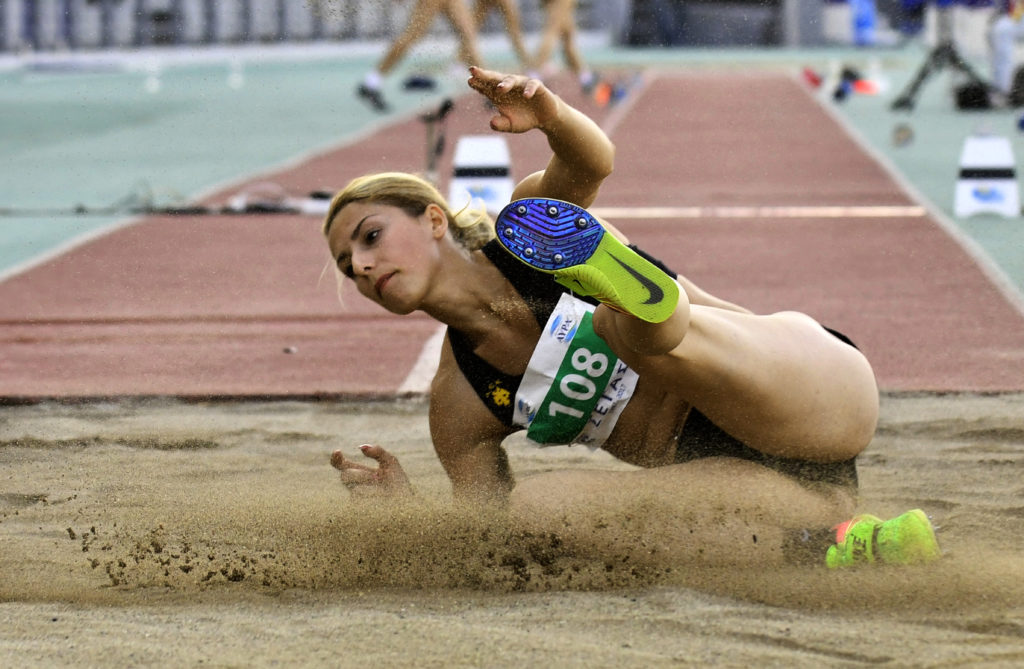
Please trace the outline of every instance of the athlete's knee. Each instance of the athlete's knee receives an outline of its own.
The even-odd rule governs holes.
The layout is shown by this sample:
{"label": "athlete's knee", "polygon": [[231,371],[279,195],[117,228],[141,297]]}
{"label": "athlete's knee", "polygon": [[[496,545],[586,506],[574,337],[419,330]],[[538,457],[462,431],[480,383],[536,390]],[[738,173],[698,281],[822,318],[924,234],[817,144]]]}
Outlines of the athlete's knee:
{"label": "athlete's knee", "polygon": [[593,330],[614,349],[625,349],[644,356],[656,356],[668,354],[679,346],[688,331],[689,325],[689,303],[682,297],[678,306],[668,319],[659,323],[650,323],[615,310],[605,305],[599,305],[593,316]]}

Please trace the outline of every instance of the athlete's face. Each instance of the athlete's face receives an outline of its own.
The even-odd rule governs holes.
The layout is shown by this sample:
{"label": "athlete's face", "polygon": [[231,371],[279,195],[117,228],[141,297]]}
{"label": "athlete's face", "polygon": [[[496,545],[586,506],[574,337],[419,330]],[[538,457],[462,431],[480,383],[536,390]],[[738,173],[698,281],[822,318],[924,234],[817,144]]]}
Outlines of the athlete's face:
{"label": "athlete's face", "polygon": [[429,287],[433,271],[437,266],[439,258],[438,240],[446,233],[446,221],[440,208],[432,206],[419,216],[411,216],[401,209],[390,205],[356,202],[346,206],[334,216],[328,237],[329,247],[340,271],[354,280],[360,293],[394,313],[407,314],[418,308]]}

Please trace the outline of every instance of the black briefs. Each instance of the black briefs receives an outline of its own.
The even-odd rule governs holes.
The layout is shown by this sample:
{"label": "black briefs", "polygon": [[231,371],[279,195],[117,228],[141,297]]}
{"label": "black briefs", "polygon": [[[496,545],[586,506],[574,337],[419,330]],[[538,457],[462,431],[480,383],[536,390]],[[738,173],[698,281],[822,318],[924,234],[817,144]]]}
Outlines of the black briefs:
{"label": "black briefs", "polygon": [[[742,443],[722,430],[696,409],[691,409],[685,421],[678,442],[675,461],[679,463],[706,457],[723,456],[734,457],[759,463],[803,482],[818,481],[857,488],[857,473],[854,459],[835,463],[821,463],[768,456]],[[504,374],[476,355],[469,340],[459,331],[449,327],[448,334],[458,366],[483,402],[503,424],[512,427],[513,401],[522,376]],[[527,303],[542,328],[559,298],[567,289],[554,282],[551,276],[532,269],[503,250],[495,239],[482,248],[485,255],[504,274]],[[677,274],[661,262],[636,247],[630,247],[674,278]],[[852,347],[852,342],[839,332],[827,330]]]}
{"label": "black briefs", "polygon": [[855,457],[844,461],[823,463],[799,459],[789,459],[768,455],[750,447],[725,432],[696,409],[691,409],[684,423],[678,442],[674,461],[679,464],[707,457],[732,457],[754,462],[794,478],[803,483],[821,483],[832,484],[857,490],[858,481]]}

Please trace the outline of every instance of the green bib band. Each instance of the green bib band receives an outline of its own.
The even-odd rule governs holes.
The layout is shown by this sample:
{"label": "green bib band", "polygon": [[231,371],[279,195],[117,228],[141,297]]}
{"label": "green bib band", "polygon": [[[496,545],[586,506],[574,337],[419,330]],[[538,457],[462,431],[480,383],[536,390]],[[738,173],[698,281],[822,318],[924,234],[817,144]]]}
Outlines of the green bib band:
{"label": "green bib band", "polygon": [[565,293],[561,298],[548,320],[532,356],[517,393],[513,420],[516,424],[527,428],[527,437],[533,442],[544,445],[580,443],[596,448],[606,441],[623,409],[632,395],[638,377],[635,372],[619,360],[604,341],[592,330],[592,306]]}

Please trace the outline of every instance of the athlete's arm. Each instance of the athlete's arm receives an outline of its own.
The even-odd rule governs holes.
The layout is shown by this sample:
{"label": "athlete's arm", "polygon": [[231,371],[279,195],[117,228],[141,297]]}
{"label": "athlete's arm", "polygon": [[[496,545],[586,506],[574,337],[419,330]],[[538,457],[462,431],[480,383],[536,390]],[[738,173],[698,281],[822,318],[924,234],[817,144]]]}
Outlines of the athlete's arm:
{"label": "athlete's arm", "polygon": [[500,132],[521,133],[538,129],[546,135],[552,154],[546,169],[529,176],[515,188],[514,198],[533,197],[546,197],[568,201],[583,206],[591,205],[604,179],[612,172],[615,151],[613,143],[594,121],[564,101],[538,80],[519,75],[510,75],[473,67],[469,81],[470,87],[487,97],[497,110],[490,123],[492,129]]}
{"label": "athlete's arm", "polygon": [[456,498],[478,501],[505,503],[514,484],[506,453],[501,444],[511,431],[497,420],[479,398],[458,367],[446,336],[437,373],[432,381],[429,418],[433,446],[451,482]]}
{"label": "athlete's arm", "polygon": [[557,113],[539,128],[546,136],[553,153],[541,177],[538,186],[544,197],[552,197],[587,207],[593,203],[605,178],[611,174],[614,166],[615,146],[603,131],[592,119],[558,98]]}
{"label": "athlete's arm", "polygon": [[[543,197],[564,200],[587,208],[593,203],[604,179],[612,173],[615,150],[613,143],[594,121],[562,100],[538,81],[515,75],[508,75],[471,67],[470,86],[490,99],[499,112],[491,121],[492,128],[504,132],[523,132],[538,128],[546,135],[553,154],[545,170],[536,172],[524,178],[514,189],[512,199]],[[707,293],[684,276],[676,276],[691,304],[715,307],[735,312],[750,313],[747,309]],[[623,233],[603,219],[601,224],[625,244],[630,242]]]}
{"label": "athlete's arm", "polygon": [[545,133],[553,153],[545,169],[528,176],[518,184],[513,194],[513,199],[532,197],[545,197],[567,201],[585,207],[593,203],[605,178],[611,174],[613,168],[615,149],[611,141],[591,119],[558,98],[557,111],[550,120],[538,127]]}

